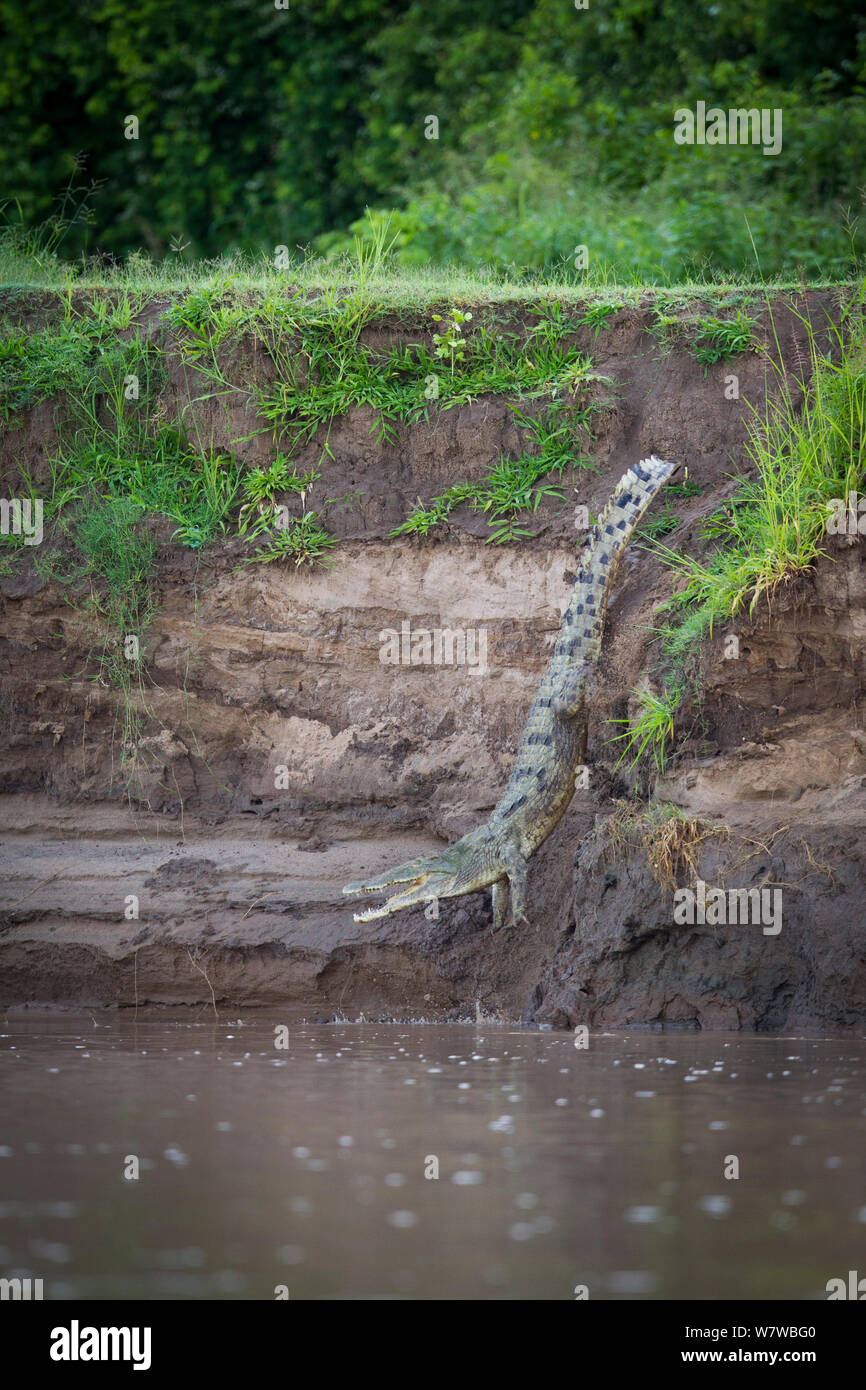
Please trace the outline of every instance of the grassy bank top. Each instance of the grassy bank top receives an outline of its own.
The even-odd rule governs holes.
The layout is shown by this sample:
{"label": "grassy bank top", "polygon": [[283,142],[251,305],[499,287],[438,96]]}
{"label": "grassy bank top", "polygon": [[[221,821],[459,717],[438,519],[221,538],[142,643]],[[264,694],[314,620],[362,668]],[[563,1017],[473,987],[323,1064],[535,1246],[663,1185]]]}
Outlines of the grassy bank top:
{"label": "grassy bank top", "polygon": [[769,277],[705,273],[670,283],[600,265],[578,272],[566,269],[546,275],[509,275],[493,268],[476,270],[459,265],[404,267],[386,261],[364,265],[364,254],[302,260],[278,270],[268,257],[238,256],[218,261],[187,261],[181,257],[156,262],[134,254],[124,264],[72,262],[5,254],[0,246],[0,304],[10,305],[41,295],[49,302],[71,292],[126,292],[143,297],[174,297],[194,292],[266,297],[275,295],[314,298],[345,299],[362,292],[385,311],[433,308],[447,301],[474,306],[556,300],[572,306],[588,299],[636,306],[656,298],[673,295],[685,299],[740,299],[745,296],[775,296],[807,290],[850,287],[857,277]]}

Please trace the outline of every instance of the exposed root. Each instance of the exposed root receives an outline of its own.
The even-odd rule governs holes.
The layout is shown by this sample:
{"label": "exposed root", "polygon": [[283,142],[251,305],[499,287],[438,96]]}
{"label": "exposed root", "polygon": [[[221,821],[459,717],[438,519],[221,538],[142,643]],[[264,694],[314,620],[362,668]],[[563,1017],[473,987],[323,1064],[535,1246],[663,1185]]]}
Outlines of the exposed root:
{"label": "exposed root", "polygon": [[218,1013],[215,1000],[215,993],[211,982],[204,968],[198,964],[198,960],[188,948],[187,953],[191,962],[194,967],[204,978],[210,990],[212,999],[212,1005],[215,1016],[218,1022]]}
{"label": "exposed root", "polygon": [[813,855],[811,847],[805,839],[801,837],[800,843],[806,860],[813,870],[815,874],[819,874],[827,877],[832,887],[837,889],[838,881],[836,876],[830,865],[816,860]]}

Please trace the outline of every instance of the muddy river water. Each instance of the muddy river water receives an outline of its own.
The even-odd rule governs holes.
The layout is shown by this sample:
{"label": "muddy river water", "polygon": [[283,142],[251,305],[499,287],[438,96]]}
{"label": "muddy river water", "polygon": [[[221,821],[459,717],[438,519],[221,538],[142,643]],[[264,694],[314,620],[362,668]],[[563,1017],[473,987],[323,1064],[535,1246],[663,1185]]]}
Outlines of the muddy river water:
{"label": "muddy river water", "polygon": [[686,1032],[591,1035],[584,1049],[572,1035],[496,1025],[296,1024],[252,1012],[242,1019],[7,1018],[0,1031],[0,1277],[42,1278],[45,1298],[212,1299],[575,1299],[687,1298],[824,1299],[828,1280],[866,1267],[866,1042]]}

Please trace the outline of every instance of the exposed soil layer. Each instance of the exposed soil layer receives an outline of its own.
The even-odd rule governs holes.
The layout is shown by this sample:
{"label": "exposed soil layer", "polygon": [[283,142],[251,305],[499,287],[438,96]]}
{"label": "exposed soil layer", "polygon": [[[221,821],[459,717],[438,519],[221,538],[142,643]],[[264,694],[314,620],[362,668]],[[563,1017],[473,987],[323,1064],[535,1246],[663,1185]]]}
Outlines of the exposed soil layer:
{"label": "exposed soil layer", "polygon": [[[482,400],[402,432],[397,445],[376,444],[367,410],[352,411],[333,425],[321,496],[357,495],[354,505],[321,510],[340,542],[331,570],[242,566],[235,542],[198,555],[162,541],[156,566],[160,608],[147,637],[147,678],[139,712],[144,733],[133,758],[124,746],[117,692],[93,679],[99,634],[84,591],[45,582],[28,555],[2,583],[0,808],[5,865],[0,893],[0,1000],[83,1005],[299,1005],[312,1017],[462,1017],[485,1014],[563,1026],[650,1026],[841,1032],[861,1028],[866,1008],[866,935],[859,887],[866,808],[866,737],[860,707],[866,668],[866,571],[859,546],[832,542],[826,558],[755,617],[714,635],[700,654],[699,703],[684,714],[667,779],[639,787],[710,825],[692,863],[674,865],[679,883],[782,890],[784,917],[778,936],[757,925],[674,925],[673,881],[660,882],[639,832],[619,833],[618,800],[631,788],[609,740],[654,652],[647,643],[671,578],[648,552],[632,546],[616,583],[590,719],[590,782],[530,865],[530,931],[492,933],[488,894],[441,902],[435,921],[419,910],[357,925],[341,885],[453,839],[484,819],[499,796],[576,567],[574,502],[598,509],[625,468],[651,452],[681,460],[702,492],[675,505],[682,522],[666,543],[695,549],[699,521],[730,494],[743,454],[750,405],[761,410],[767,367],[757,353],[704,370],[685,349],[661,354],[645,310],[627,309],[586,344],[611,406],[594,417],[593,468],[568,478],[569,502],[545,501],[532,523],[535,538],[505,547],[485,544],[483,522],[466,509],[429,540],[386,539],[417,500],[489,471],[501,452],[517,452],[512,413],[503,399]],[[385,633],[409,628],[486,631],[486,665],[391,665],[381,659]],[[200,437],[220,448],[256,429],[247,393],[223,409],[199,402],[180,357],[169,357],[165,418],[197,418]],[[0,446],[7,490],[22,462],[38,477],[54,445],[57,406],[40,406],[6,430]],[[798,318],[778,305],[775,324],[785,361],[798,369],[808,354]],[[266,459],[280,440],[263,433],[235,450],[251,465]],[[240,345],[234,380],[263,369],[251,344]],[[834,313],[832,296],[810,296],[813,316]],[[725,659],[725,638],[738,635],[739,659]],[[319,461],[318,439],[299,458],[304,467]],[[739,376],[739,398],[727,399],[730,374]],[[407,330],[379,326],[383,343]],[[153,305],[147,331],[164,333]]]}

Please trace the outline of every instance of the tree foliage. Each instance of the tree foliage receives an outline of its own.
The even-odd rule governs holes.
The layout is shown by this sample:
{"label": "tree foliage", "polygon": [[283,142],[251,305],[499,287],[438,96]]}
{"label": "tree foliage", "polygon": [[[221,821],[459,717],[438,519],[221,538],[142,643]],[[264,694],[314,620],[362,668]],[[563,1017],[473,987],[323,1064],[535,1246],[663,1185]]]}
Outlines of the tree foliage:
{"label": "tree foliage", "polygon": [[[604,255],[623,257],[616,229],[631,218],[638,260],[712,260],[712,230],[736,225],[729,263],[747,247],[742,212],[766,221],[770,259],[832,268],[845,253],[843,233],[826,229],[843,207],[856,207],[866,178],[866,20],[847,0],[594,0],[585,11],[556,0],[289,0],[286,10],[267,0],[228,0],[206,7],[183,0],[79,0],[72,6],[22,6],[19,0],[0,0],[0,198],[16,201],[25,221],[46,217],[76,155],[84,153],[88,176],[99,183],[92,227],[73,226],[66,250],[163,254],[173,247],[208,256],[286,246],[338,247],[365,207],[398,208],[401,251],[408,260],[451,257],[542,267],[568,256],[573,243],[594,236]],[[781,107],[785,124],[784,152],[772,159],[753,148],[681,148],[672,139],[673,110],[699,100],[711,105]],[[138,139],[125,138],[129,116],[138,118]],[[429,116],[438,120],[438,139],[426,138]]]}

